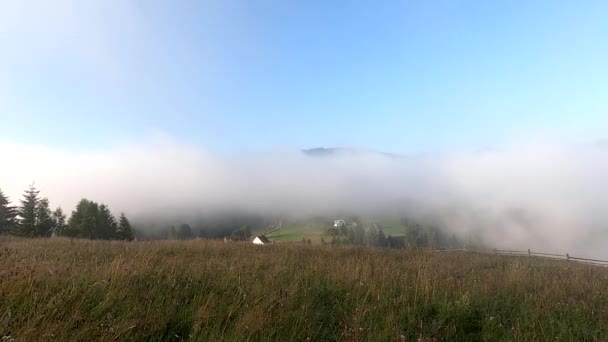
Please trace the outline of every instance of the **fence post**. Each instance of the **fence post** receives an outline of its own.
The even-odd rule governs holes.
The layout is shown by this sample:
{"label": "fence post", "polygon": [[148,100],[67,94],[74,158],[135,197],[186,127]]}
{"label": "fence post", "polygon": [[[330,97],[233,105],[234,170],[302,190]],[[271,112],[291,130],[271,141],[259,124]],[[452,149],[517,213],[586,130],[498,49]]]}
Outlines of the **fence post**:
{"label": "fence post", "polygon": [[528,249],[528,256],[531,256],[531,251],[532,250]]}

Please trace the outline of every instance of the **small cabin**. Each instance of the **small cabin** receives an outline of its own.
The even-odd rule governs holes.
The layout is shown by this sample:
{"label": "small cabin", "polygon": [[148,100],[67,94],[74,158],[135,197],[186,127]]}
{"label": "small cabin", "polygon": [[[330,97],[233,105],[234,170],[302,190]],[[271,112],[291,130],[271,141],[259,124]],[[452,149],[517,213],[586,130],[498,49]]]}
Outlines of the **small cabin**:
{"label": "small cabin", "polygon": [[253,239],[253,243],[259,245],[264,245],[269,244],[272,242],[264,235],[259,235],[261,236],[257,236]]}
{"label": "small cabin", "polygon": [[345,220],[339,219],[338,220],[334,220],[334,227],[336,228],[340,228],[346,225],[346,224]]}

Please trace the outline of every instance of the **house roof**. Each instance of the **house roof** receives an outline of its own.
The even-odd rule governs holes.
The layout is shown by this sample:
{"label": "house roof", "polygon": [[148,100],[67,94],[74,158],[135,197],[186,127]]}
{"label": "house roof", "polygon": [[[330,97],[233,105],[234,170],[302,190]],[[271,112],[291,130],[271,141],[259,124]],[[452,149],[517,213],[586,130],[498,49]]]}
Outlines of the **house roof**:
{"label": "house roof", "polygon": [[256,238],[260,240],[262,243],[267,244],[265,243],[270,243],[270,240],[264,235],[259,235],[261,236],[256,236]]}

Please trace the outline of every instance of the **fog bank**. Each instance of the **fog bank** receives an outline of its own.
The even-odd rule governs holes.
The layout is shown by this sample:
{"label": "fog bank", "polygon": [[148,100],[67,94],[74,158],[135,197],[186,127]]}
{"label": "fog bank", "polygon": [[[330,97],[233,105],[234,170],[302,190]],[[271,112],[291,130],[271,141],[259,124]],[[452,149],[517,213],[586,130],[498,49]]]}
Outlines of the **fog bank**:
{"label": "fog bank", "polygon": [[232,210],[271,215],[301,216],[328,215],[345,211],[369,215],[390,212],[430,220],[459,235],[476,234],[492,246],[507,248],[527,248],[607,258],[608,228],[608,147],[603,143],[574,145],[551,143],[513,144],[492,150],[416,157],[401,157],[362,151],[355,153],[338,152],[330,155],[314,156],[287,149],[228,156],[221,156],[197,147],[169,141],[127,145],[105,150],[64,150],[1,142],[0,188],[16,203],[27,185],[34,181],[44,197],[49,197],[52,206],[61,206],[69,213],[81,197],[109,204],[115,213],[123,211],[131,217],[164,220],[186,219]]}

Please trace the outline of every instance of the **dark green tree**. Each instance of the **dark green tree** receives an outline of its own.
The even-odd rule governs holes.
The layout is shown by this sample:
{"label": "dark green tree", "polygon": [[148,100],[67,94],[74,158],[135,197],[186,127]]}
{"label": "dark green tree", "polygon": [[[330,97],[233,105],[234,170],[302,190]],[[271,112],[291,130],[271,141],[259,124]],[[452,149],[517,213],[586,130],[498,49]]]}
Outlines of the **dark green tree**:
{"label": "dark green tree", "polygon": [[327,235],[332,236],[332,237],[337,236],[340,232],[341,231],[337,228],[332,226],[328,228],[327,229]]}
{"label": "dark green tree", "polygon": [[250,227],[247,225],[243,225],[238,229],[234,230],[231,235],[232,238],[238,240],[245,240],[249,239],[252,235]]}
{"label": "dark green tree", "polygon": [[77,205],[68,222],[68,228],[66,231],[66,236],[77,237],[82,237],[91,239],[95,239],[95,233],[97,230],[97,224],[99,217],[99,207],[97,203],[83,198]]}
{"label": "dark green tree", "polygon": [[365,243],[365,230],[361,224],[357,224],[352,228],[354,231],[354,243],[358,245],[364,245]]}
{"label": "dark green tree", "polygon": [[101,239],[105,239],[107,240],[116,238],[117,228],[117,223],[108,206],[104,204],[100,204],[98,208],[97,215],[97,220],[96,224],[94,228],[94,238]]}
{"label": "dark green tree", "polygon": [[177,237],[182,240],[192,239],[194,236],[191,228],[189,224],[181,224],[177,232]]}
{"label": "dark green tree", "polygon": [[342,236],[347,236],[350,230],[347,226],[348,225],[344,224],[339,227],[339,231]]}
{"label": "dark green tree", "polygon": [[14,233],[17,227],[17,209],[10,205],[10,201],[8,197],[7,198],[0,188],[0,235],[3,234]]}
{"label": "dark green tree", "polygon": [[99,205],[98,203],[83,198],[77,205],[68,222],[68,226],[65,230],[65,236],[80,237],[92,239],[116,239],[118,225],[108,206],[104,204]]}
{"label": "dark green tree", "polygon": [[347,228],[347,240],[349,244],[355,244],[356,242],[356,236],[355,229],[352,228],[352,227],[348,227],[350,228]]}
{"label": "dark green tree", "polygon": [[416,223],[409,223],[405,228],[404,233],[406,241],[407,246],[411,248],[422,248],[428,246],[428,240],[427,231],[420,225]]}
{"label": "dark green tree", "polygon": [[460,243],[455,234],[452,234],[450,238],[448,247],[451,248],[460,248],[462,247]]}
{"label": "dark green tree", "polygon": [[381,227],[378,230],[378,237],[377,235],[378,246],[380,246],[385,247],[387,244],[385,233]]}
{"label": "dark green tree", "polygon": [[52,213],[53,227],[51,235],[61,236],[64,235],[65,229],[67,228],[66,221],[66,217],[61,208],[62,207],[59,207]]}
{"label": "dark green tree", "polygon": [[365,236],[366,244],[369,246],[378,246],[378,229],[374,226],[373,226],[366,232]]}
{"label": "dark green tree", "polygon": [[132,241],[134,238],[134,236],[132,228],[129,222],[124,213],[121,213],[119,220],[119,223],[116,231],[116,235],[117,239],[121,240]]}
{"label": "dark green tree", "polygon": [[37,210],[38,204],[40,200],[38,197],[39,191],[35,187],[33,183],[24,193],[22,201],[20,200],[21,205],[19,208],[18,214],[21,218],[19,226],[19,234],[23,236],[34,236],[36,232],[37,220]]}
{"label": "dark green tree", "polygon": [[39,200],[37,205],[35,209],[36,217],[36,222],[33,236],[46,237],[50,236],[52,231],[54,227],[54,221],[53,223],[52,213],[49,206],[49,202],[47,198],[42,198],[44,199]]}

